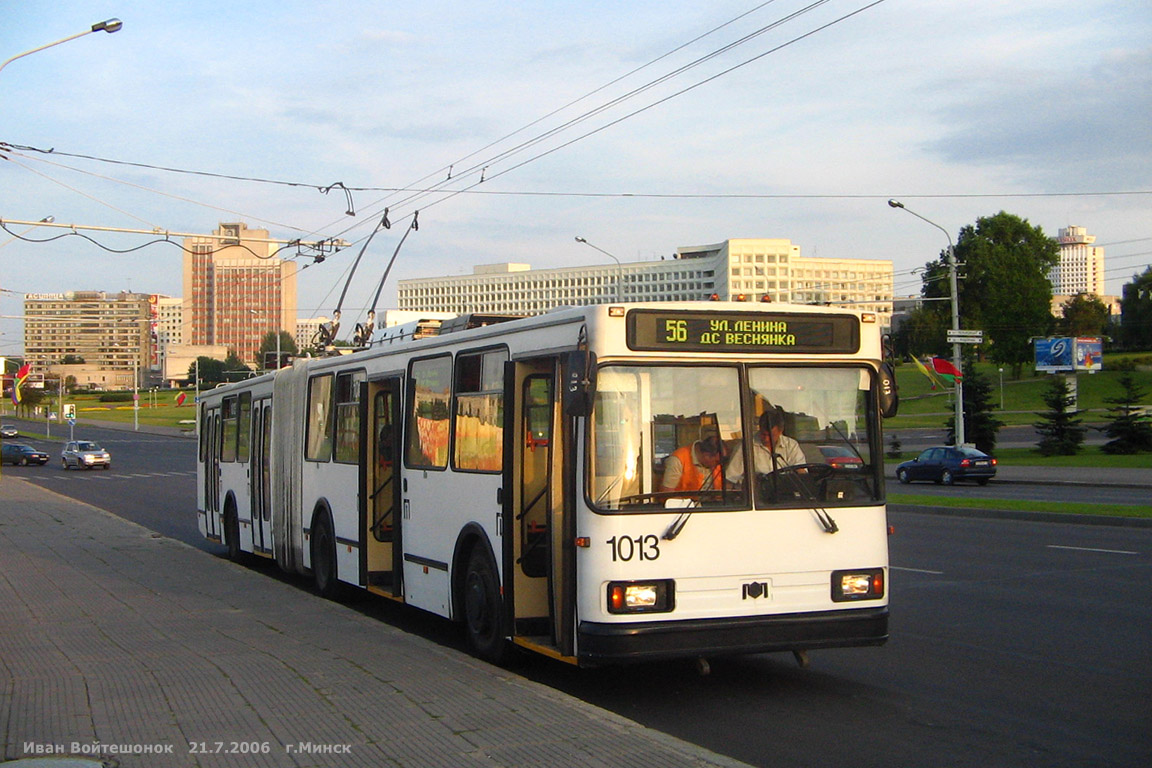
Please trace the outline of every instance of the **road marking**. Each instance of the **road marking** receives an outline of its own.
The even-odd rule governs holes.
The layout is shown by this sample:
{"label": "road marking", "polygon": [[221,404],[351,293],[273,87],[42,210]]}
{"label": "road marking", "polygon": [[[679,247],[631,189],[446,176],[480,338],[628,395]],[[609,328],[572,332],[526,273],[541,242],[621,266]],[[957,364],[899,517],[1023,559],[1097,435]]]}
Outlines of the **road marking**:
{"label": "road marking", "polygon": [[1048,548],[1065,550],[1102,553],[1128,555],[1138,555],[1141,553],[1134,551],[1118,550],[1095,548],[1069,546],[1055,545],[1047,545]]}
{"label": "road marking", "polygon": [[889,569],[893,571],[898,571],[918,573],[933,575],[943,575],[945,572],[940,571],[921,569],[889,566]]}

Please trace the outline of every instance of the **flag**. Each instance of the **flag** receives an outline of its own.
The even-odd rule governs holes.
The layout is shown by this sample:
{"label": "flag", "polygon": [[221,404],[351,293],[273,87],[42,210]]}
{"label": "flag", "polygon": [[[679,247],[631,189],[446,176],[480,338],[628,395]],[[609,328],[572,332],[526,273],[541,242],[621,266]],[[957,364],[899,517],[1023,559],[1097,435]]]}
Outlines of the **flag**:
{"label": "flag", "polygon": [[12,385],[11,396],[14,405],[19,406],[21,399],[20,388],[28,378],[30,373],[30,364],[26,363],[18,369],[17,373]]}
{"label": "flag", "polygon": [[175,404],[180,407],[185,401],[186,397],[186,393],[180,392],[175,399]]}
{"label": "flag", "polygon": [[931,383],[931,387],[934,391],[939,383],[939,385],[943,386],[939,379],[935,376],[934,372],[930,371],[919,359],[913,356],[912,359],[916,367],[924,376],[928,378]]}
{"label": "flag", "polygon": [[963,373],[951,363],[943,358],[933,356],[932,361],[934,371],[943,379],[948,382],[954,384],[955,379],[963,379]]}

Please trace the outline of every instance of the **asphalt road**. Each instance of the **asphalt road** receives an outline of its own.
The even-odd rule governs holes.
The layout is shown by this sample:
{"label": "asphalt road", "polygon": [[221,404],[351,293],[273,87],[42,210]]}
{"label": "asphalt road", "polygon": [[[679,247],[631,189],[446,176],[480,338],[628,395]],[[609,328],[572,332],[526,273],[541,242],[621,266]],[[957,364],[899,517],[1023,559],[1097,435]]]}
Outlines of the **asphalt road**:
{"label": "asphalt road", "polygon": [[[788,654],[713,659],[711,675],[699,676],[690,662],[582,671],[533,655],[521,658],[515,671],[652,727],[758,766],[1152,766],[1152,716],[1146,702],[1152,683],[1152,616],[1146,590],[1152,579],[1152,529],[948,517],[891,511],[895,534],[891,539],[892,637],[886,647],[816,652],[807,671],[797,668]],[[113,454],[112,471],[62,471],[56,461],[44,467],[2,468],[52,489],[103,508],[167,535],[219,554],[196,531],[193,512],[195,443],[191,440],[85,427],[77,436],[101,441]],[[358,609],[458,648],[458,635],[446,621],[363,596],[352,603]],[[950,493],[999,493],[1011,486],[958,487]]]}

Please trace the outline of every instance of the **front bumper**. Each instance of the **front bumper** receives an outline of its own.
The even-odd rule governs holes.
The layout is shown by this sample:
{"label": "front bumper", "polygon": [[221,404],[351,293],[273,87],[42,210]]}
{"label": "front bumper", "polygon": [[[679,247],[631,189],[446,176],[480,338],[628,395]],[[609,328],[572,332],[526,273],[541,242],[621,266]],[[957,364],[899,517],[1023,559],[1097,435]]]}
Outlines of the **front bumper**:
{"label": "front bumper", "polygon": [[615,663],[701,656],[714,656],[811,649],[881,645],[887,641],[889,610],[886,606],[805,613],[735,618],[626,623],[581,622],[578,629],[578,659],[588,663]]}

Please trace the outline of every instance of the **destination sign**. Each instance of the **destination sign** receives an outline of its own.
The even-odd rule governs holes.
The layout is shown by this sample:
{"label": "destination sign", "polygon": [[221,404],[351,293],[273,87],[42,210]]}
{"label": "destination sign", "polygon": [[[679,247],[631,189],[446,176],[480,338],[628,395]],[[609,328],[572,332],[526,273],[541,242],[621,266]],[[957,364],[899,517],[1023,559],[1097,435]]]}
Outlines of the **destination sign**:
{"label": "destination sign", "polygon": [[627,318],[627,344],[631,350],[737,353],[822,353],[849,354],[857,352],[860,346],[859,319],[853,315],[807,315],[777,312],[671,311],[637,309],[629,312]]}

